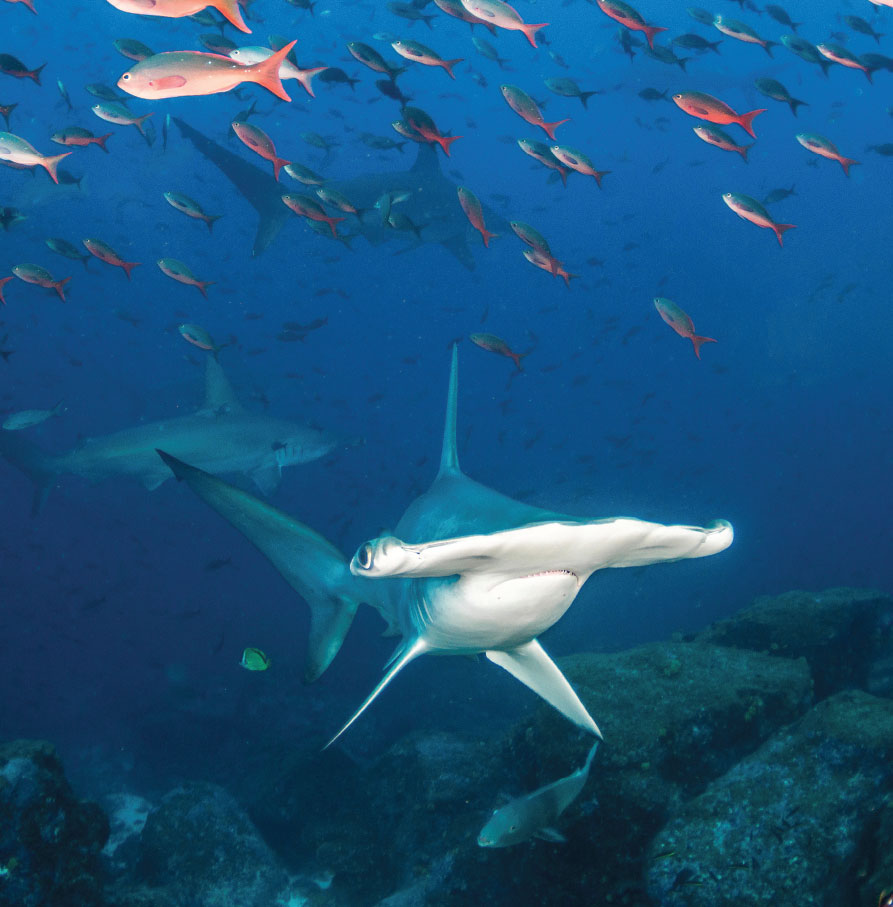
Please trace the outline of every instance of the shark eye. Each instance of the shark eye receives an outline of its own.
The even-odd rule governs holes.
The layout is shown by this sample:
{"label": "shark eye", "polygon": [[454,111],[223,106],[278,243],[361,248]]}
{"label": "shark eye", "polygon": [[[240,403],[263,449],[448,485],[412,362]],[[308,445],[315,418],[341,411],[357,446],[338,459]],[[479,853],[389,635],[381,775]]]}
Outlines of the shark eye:
{"label": "shark eye", "polygon": [[359,550],[357,554],[357,560],[359,565],[364,569],[368,569],[372,566],[373,560],[373,549],[370,544],[366,543]]}

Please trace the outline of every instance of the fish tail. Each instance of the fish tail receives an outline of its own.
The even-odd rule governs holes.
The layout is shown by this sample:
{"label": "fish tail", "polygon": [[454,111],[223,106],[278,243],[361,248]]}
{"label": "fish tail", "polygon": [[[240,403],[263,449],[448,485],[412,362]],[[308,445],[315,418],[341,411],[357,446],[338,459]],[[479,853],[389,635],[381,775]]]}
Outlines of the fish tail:
{"label": "fish tail", "polygon": [[723,42],[720,40],[716,42],[708,42],[708,46],[714,53],[720,54],[719,45]]}
{"label": "fish tail", "polygon": [[41,165],[45,168],[55,183],[58,184],[57,168],[60,161],[73,152],[67,152],[57,155],[44,157],[41,161]]}
{"label": "fish tail", "polygon": [[641,30],[645,33],[650,48],[653,50],[654,47],[653,40],[656,34],[667,30],[666,27],[644,25]]}
{"label": "fish tail", "polygon": [[567,185],[567,177],[569,172],[568,168],[560,167],[557,169],[562,180],[563,185],[566,189]]}
{"label": "fish tail", "polygon": [[304,680],[311,683],[323,673],[339,651],[359,604],[366,592],[363,586],[364,580],[353,577],[346,558],[318,533],[248,493],[159,451],[163,459],[178,480],[183,481],[204,501],[247,537],[272,563],[286,580],[306,601],[311,613],[308,656]]}
{"label": "fish tail", "polygon": [[588,99],[594,95],[599,93],[596,91],[588,91],[584,92],[581,92],[578,96],[584,108],[584,109],[588,109]]}
{"label": "fish tail", "polygon": [[771,58],[773,58],[772,47],[779,46],[780,43],[769,40],[763,41],[763,48]]}
{"label": "fish tail", "polygon": [[450,157],[450,147],[453,142],[464,137],[462,136],[440,136],[435,139],[442,148],[446,156]]}
{"label": "fish tail", "polygon": [[295,46],[298,41],[292,41],[264,61],[245,68],[250,74],[250,80],[254,81],[281,99],[287,101],[291,101],[291,97],[286,93],[279,76],[279,70],[289,53]]}
{"label": "fish tail", "polygon": [[39,85],[41,85],[40,74],[47,64],[45,63],[39,67],[34,70],[27,72],[27,76],[31,78]]}
{"label": "fish tail", "polygon": [[124,270],[129,281],[131,278],[131,272],[133,268],[141,264],[137,262],[132,262],[122,261],[121,266]]}
{"label": "fish tail", "polygon": [[757,138],[752,125],[753,119],[758,115],[765,112],[766,108],[754,110],[741,114],[739,118],[735,121],[743,128],[754,138]]}
{"label": "fish tail", "polygon": [[214,216],[210,215],[206,215],[204,219],[208,227],[209,233],[213,233],[213,224],[223,216],[219,215]]}
{"label": "fish tail", "polygon": [[133,126],[134,124],[139,131],[142,136],[146,137],[146,135],[143,125],[145,120],[154,114],[150,112],[134,120]]}
{"label": "fish tail", "polygon": [[604,176],[609,175],[612,171],[599,171],[595,170],[593,174],[599,188],[601,188],[601,181]]}
{"label": "fish tail", "polygon": [[71,280],[71,277],[67,277],[63,279],[53,283],[53,287],[56,291],[60,298],[62,302],[66,301],[63,288],[65,283]]}
{"label": "fish tail", "polygon": [[60,471],[56,463],[56,459],[32,442],[23,437],[21,432],[0,431],[0,457],[2,457],[29,477],[35,486],[32,504],[32,516],[36,516],[42,508],[54,479]]}
{"label": "fish tail", "polygon": [[210,0],[209,5],[216,9],[235,27],[244,33],[250,34],[251,30],[246,24],[241,14],[238,0]]}
{"label": "fish tail", "polygon": [[312,78],[329,67],[324,66],[301,71],[298,79],[301,85],[310,96],[315,98],[315,94],[312,88]]}
{"label": "fish tail", "polygon": [[797,115],[797,110],[799,106],[809,106],[808,102],[806,102],[794,98],[790,98],[789,105],[793,115],[796,117]]}
{"label": "fish tail", "polygon": [[345,220],[347,218],[341,217],[327,217],[326,221],[331,231],[334,238],[338,238],[338,236],[335,225],[340,222]]}
{"label": "fish tail", "polygon": [[569,117],[564,119],[550,123],[544,122],[540,124],[551,140],[555,141],[554,130],[560,125],[569,121]]}
{"label": "fish tail", "polygon": [[499,235],[486,229],[483,225],[481,228],[481,233],[485,247],[489,248],[489,243],[490,239],[494,238],[498,238]]}
{"label": "fish tail", "polygon": [[778,240],[779,245],[783,247],[783,242],[782,237],[785,232],[796,227],[796,225],[790,224],[777,223],[772,226]]}
{"label": "fish tail", "polygon": [[99,145],[105,153],[109,153],[105,143],[106,143],[107,139],[111,137],[114,133],[108,133],[101,136],[95,137],[95,144]]}
{"label": "fish tail", "polygon": [[452,68],[459,63],[463,62],[464,58],[455,58],[457,59],[445,60],[441,61],[441,65],[449,75],[453,79],[455,80],[455,76],[453,73]]}
{"label": "fish tail", "polygon": [[537,48],[538,46],[535,40],[536,32],[549,25],[549,23],[540,23],[536,24],[528,23],[520,25],[520,29],[528,40],[532,47]]}
{"label": "fish tail", "polygon": [[748,156],[748,152],[752,145],[746,146],[738,146],[736,149],[741,155],[745,163],[749,163]]}
{"label": "fish tail", "polygon": [[278,157],[274,155],[273,163],[274,169],[274,176],[277,181],[279,181],[279,175],[281,170],[283,166],[290,165],[291,161],[284,159]]}
{"label": "fish tail", "polygon": [[690,58],[678,58],[675,62],[679,65],[683,72],[687,72],[686,67],[687,63]]}
{"label": "fish tail", "polygon": [[871,70],[867,67],[864,67],[863,70],[870,84],[873,84],[873,79]]}
{"label": "fish tail", "polygon": [[693,344],[695,353],[697,358],[701,359],[700,348],[703,343],[718,342],[713,338],[692,334],[690,338]]}
{"label": "fish tail", "polygon": [[[199,281],[195,284],[199,289],[206,300],[208,297],[207,292],[207,288],[215,283],[215,281]],[[215,353],[215,359],[216,357],[216,351]]]}
{"label": "fish tail", "polygon": [[829,69],[832,64],[828,59],[822,59],[817,61],[821,68],[825,77],[827,78]]}
{"label": "fish tail", "polygon": [[846,175],[849,177],[849,170],[850,166],[854,165],[858,165],[861,163],[857,160],[841,157],[838,159]]}

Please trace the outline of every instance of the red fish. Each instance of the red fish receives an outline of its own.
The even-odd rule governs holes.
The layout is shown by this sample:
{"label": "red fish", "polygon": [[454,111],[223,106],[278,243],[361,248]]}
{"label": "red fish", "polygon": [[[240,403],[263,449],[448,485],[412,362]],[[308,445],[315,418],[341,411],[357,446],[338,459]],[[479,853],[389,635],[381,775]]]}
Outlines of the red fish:
{"label": "red fish", "polygon": [[42,70],[48,64],[44,64],[33,70],[28,70],[26,66],[19,60],[10,54],[0,53],[0,73],[2,73],[17,78],[31,78],[40,86],[40,74]]}
{"label": "red fish", "polygon": [[130,262],[126,261],[114,250],[107,244],[101,240],[88,238],[82,241],[87,251],[100,260],[111,265],[121,267],[124,271],[130,281],[132,268],[142,264],[137,262]]}
{"label": "red fish", "polygon": [[66,302],[63,290],[63,285],[72,279],[69,277],[58,281],[46,270],[38,265],[30,264],[21,264],[12,268],[13,274],[24,282],[55,290],[62,301]]}
{"label": "red fish", "polygon": [[88,130],[80,127],[69,127],[51,135],[51,140],[59,144],[66,146],[71,146],[86,147],[87,145],[94,144],[98,145],[104,152],[109,153],[105,143],[114,133],[108,133],[101,136],[96,136]]}
{"label": "red fish", "polygon": [[0,160],[5,161],[16,167],[31,168],[39,165],[45,168],[54,182],[58,184],[57,170],[59,162],[73,152],[66,152],[59,155],[49,156],[41,154],[23,138],[6,132],[0,132]]}
{"label": "red fish", "polygon": [[520,117],[530,124],[541,127],[547,134],[551,140],[555,141],[554,130],[560,125],[569,121],[569,118],[550,123],[546,122],[537,104],[526,92],[514,85],[506,84],[500,86],[502,94],[509,105]]}
{"label": "red fish", "polygon": [[520,354],[513,351],[503,339],[495,335],[488,333],[474,333],[468,337],[474,344],[487,351],[493,352],[506,357],[512,359],[519,371],[523,371],[520,360],[529,353]]}
{"label": "red fish", "polygon": [[261,157],[273,163],[275,180],[279,181],[279,174],[282,167],[291,163],[291,161],[281,158],[277,154],[274,143],[263,130],[245,121],[236,121],[231,124],[234,131],[242,142]]}
{"label": "red fish", "polygon": [[806,149],[818,155],[839,162],[847,176],[849,176],[849,168],[853,165],[860,165],[859,161],[843,156],[832,142],[823,136],[813,134],[801,133],[796,136],[797,141]]}
{"label": "red fish", "polygon": [[667,30],[667,28],[647,24],[642,16],[632,7],[620,0],[595,0],[601,11],[631,31],[642,31],[646,36],[649,46],[653,49],[653,37],[660,32]]}
{"label": "red fish", "polygon": [[740,217],[762,228],[767,228],[773,230],[780,246],[783,246],[782,234],[788,230],[795,228],[795,224],[777,223],[773,221],[769,213],[762,204],[749,196],[731,193],[725,193],[722,198],[726,205]]}
{"label": "red fish", "polygon": [[446,156],[450,156],[451,143],[464,136],[446,136],[442,135],[432,118],[422,110],[418,108],[407,106],[402,110],[406,123],[427,142],[440,144]]}
{"label": "red fish", "polygon": [[107,0],[114,7],[122,11],[142,15],[170,18],[180,18],[194,15],[207,7],[215,9],[228,20],[231,24],[244,33],[251,33],[242,16],[239,6],[239,0]]}
{"label": "red fish", "polygon": [[563,278],[567,287],[570,288],[570,280],[579,277],[579,275],[568,272],[563,266],[561,262],[556,259],[550,254],[545,254],[532,247],[523,250],[523,254],[527,261],[539,268],[555,276]]}
{"label": "red fish", "polygon": [[535,24],[525,23],[516,10],[502,0],[460,0],[464,9],[474,17],[486,24],[507,30],[521,31],[533,47],[537,47],[535,36],[537,31],[547,26],[550,23],[541,23]]}
{"label": "red fish", "polygon": [[155,99],[190,96],[202,96],[226,92],[245,82],[252,82],[260,85],[283,100],[290,101],[290,97],[285,91],[279,76],[280,67],[297,42],[292,41],[262,62],[244,66],[228,56],[192,51],[176,51],[157,54],[140,62],[118,79],[117,86],[135,97],[151,100]]}
{"label": "red fish", "polygon": [[767,109],[756,109],[740,115],[722,101],[710,95],[700,92],[689,91],[675,94],[672,99],[683,111],[694,117],[719,125],[738,124],[753,137],[757,138],[752,126],[753,119]]}
{"label": "red fish", "polygon": [[329,216],[315,200],[303,195],[286,194],[281,197],[284,204],[297,214],[314,221],[324,222],[328,224],[333,237],[338,237],[335,225],[347,218]]}
{"label": "red fish", "polygon": [[484,221],[484,217],[481,204],[476,195],[468,189],[463,187],[458,187],[458,196],[460,204],[473,227],[481,233],[485,247],[489,247],[489,240],[498,236],[498,235],[487,230]]}
{"label": "red fish", "polygon": [[26,6],[32,13],[37,14],[37,12],[33,4],[33,0],[7,0],[7,2],[14,3],[18,2]]}
{"label": "red fish", "polygon": [[14,279],[14,276],[10,276],[8,277],[0,278],[0,304],[6,305],[6,301],[4,297],[3,290],[3,286],[10,281]]}
{"label": "red fish", "polygon": [[700,359],[700,348],[703,343],[712,342],[718,342],[713,338],[697,335],[694,330],[694,326],[692,320],[682,309],[669,299],[661,297],[654,298],[654,304],[661,318],[679,335],[692,341],[697,358]]}

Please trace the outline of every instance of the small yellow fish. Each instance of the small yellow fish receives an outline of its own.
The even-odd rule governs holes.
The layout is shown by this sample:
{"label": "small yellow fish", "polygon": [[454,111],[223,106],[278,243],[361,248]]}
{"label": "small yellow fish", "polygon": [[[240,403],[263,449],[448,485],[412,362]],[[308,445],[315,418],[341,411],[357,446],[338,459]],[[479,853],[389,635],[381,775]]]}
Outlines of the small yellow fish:
{"label": "small yellow fish", "polygon": [[271,665],[271,660],[264,652],[257,648],[251,647],[246,647],[243,652],[239,665],[249,671],[266,671]]}

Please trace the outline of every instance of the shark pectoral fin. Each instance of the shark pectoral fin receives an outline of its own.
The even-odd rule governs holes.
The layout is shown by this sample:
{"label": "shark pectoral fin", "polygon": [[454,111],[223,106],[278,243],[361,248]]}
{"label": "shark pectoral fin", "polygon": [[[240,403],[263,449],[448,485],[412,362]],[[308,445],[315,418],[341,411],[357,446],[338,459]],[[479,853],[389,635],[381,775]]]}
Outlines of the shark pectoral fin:
{"label": "shark pectoral fin", "polygon": [[412,645],[404,647],[400,656],[396,660],[392,657],[393,664],[379,683],[359,708],[335,736],[331,738],[324,748],[327,748],[337,741],[364,712],[400,671],[407,664],[428,650],[428,645],[421,639],[417,639]]}
{"label": "shark pectoral fin", "polygon": [[536,832],[535,837],[542,839],[542,840],[554,843],[566,843],[567,839],[562,834],[552,827],[543,827]]}
{"label": "shark pectoral fin", "polygon": [[185,481],[196,494],[241,532],[267,557],[293,589],[303,597],[311,610],[311,626],[305,680],[310,683],[322,674],[340,649],[361,599],[359,583],[350,575],[345,557],[332,545],[315,531],[250,494],[158,450],[160,456],[179,480]]}
{"label": "shark pectoral fin", "polygon": [[486,652],[487,658],[507,671],[544,699],[574,723],[599,737],[601,733],[594,721],[565,677],[536,639],[510,650],[490,650]]}
{"label": "shark pectoral fin", "polygon": [[276,465],[261,467],[255,470],[250,474],[252,479],[260,491],[267,497],[276,491],[281,480],[281,469]]}

